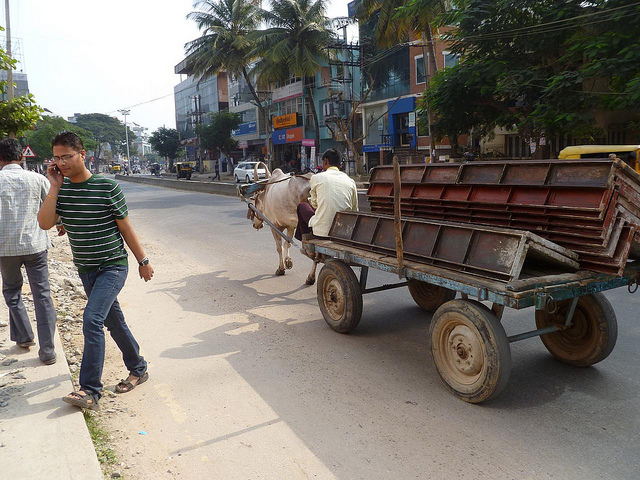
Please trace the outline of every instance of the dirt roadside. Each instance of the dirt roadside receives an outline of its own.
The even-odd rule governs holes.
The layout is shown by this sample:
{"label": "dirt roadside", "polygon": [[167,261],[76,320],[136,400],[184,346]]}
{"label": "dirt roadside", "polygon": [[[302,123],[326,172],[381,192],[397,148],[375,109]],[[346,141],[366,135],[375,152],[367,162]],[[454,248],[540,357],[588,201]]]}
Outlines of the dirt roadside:
{"label": "dirt roadside", "polygon": [[[165,459],[153,450],[153,443],[137,441],[146,433],[143,426],[138,425],[136,419],[137,413],[144,405],[142,388],[123,396],[113,393],[119,379],[127,376],[120,352],[105,329],[106,351],[103,378],[104,388],[99,411],[87,413],[90,433],[99,437],[99,441],[94,440],[105,478],[125,478],[132,479],[155,478],[177,478],[170,468],[159,468]],[[64,354],[76,388],[83,349],[82,319],[86,298],[72,258],[67,236],[57,237],[55,231],[50,231],[52,247],[49,251],[49,275],[53,301],[58,315],[57,326],[64,350]],[[18,374],[3,379],[2,395],[20,394],[22,377]],[[35,331],[35,319],[34,304],[24,269],[23,299]],[[63,361],[63,355],[58,351],[58,362]],[[6,321],[0,327],[7,328]],[[128,310],[123,306],[126,315]]]}

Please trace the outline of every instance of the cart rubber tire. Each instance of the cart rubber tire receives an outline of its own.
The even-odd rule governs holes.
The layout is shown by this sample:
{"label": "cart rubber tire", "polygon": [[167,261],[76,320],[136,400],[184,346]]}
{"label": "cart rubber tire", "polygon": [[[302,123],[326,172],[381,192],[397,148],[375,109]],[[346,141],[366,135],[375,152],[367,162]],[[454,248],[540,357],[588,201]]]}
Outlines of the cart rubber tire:
{"label": "cart rubber tire", "polygon": [[411,295],[416,304],[423,310],[433,313],[443,304],[454,299],[456,295],[455,291],[439,286],[417,280],[410,279],[408,282],[408,288]]}
{"label": "cart rubber tire", "polygon": [[477,301],[457,299],[449,301],[438,308],[432,318],[429,331],[432,357],[440,378],[452,394],[469,403],[480,403],[498,395],[507,385],[511,371],[511,353],[508,338],[500,322],[489,308]]}
{"label": "cart rubber tire", "polygon": [[189,180],[191,179],[191,173],[188,173],[186,179]]}
{"label": "cart rubber tire", "polygon": [[339,260],[326,262],[319,274],[317,284],[317,298],[320,309],[325,320],[332,329],[340,333],[349,333],[356,328],[361,318],[363,301],[359,282],[351,267]]}
{"label": "cart rubber tire", "polygon": [[[579,297],[573,318],[571,328],[539,336],[547,349],[557,360],[564,363],[581,367],[591,366],[607,358],[613,350],[617,341],[618,331],[616,316],[612,306],[602,293],[597,293]],[[537,328],[543,328],[556,324],[564,325],[566,316],[571,304],[571,299],[558,302],[556,313],[550,314],[543,310],[537,310],[535,314]]]}

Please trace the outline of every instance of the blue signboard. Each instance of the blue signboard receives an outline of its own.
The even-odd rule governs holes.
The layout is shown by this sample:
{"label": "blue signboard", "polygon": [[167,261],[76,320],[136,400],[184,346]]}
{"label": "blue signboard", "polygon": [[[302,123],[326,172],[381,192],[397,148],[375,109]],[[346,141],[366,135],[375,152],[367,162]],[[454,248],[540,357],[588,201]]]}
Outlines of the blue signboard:
{"label": "blue signboard", "polygon": [[272,144],[274,145],[285,144],[286,142],[286,130],[276,130],[272,132]]}
{"label": "blue signboard", "polygon": [[381,148],[388,148],[391,146],[387,144],[370,144],[368,145],[363,145],[362,148],[363,153],[369,152],[379,152]]}
{"label": "blue signboard", "polygon": [[232,136],[237,136],[255,133],[257,132],[257,123],[258,122],[254,121],[253,122],[249,122],[243,123],[239,125],[238,129],[234,130],[232,130]]}

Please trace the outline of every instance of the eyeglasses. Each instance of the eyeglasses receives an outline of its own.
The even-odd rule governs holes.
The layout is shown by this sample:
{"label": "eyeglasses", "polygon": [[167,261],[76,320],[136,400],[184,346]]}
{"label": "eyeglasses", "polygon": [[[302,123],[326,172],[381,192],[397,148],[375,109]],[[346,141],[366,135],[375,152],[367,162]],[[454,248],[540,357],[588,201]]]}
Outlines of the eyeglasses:
{"label": "eyeglasses", "polygon": [[66,163],[79,153],[80,152],[77,152],[73,154],[68,154],[60,156],[54,156],[53,159],[56,163],[60,163],[61,162]]}

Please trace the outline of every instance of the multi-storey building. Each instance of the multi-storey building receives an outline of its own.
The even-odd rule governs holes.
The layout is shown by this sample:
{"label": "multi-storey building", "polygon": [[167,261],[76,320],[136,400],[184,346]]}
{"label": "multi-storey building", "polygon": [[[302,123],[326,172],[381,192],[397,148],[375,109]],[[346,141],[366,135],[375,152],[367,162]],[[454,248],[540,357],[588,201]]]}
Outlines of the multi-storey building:
{"label": "multi-storey building", "polygon": [[[364,52],[362,64],[362,94],[367,96],[367,101],[360,106],[364,136],[362,149],[367,170],[376,165],[390,162],[393,155],[397,155],[403,161],[410,162],[425,161],[425,157],[437,160],[443,160],[448,158],[451,148],[450,142],[446,138],[436,143],[434,151],[430,149],[431,141],[427,128],[422,122],[418,122],[417,101],[425,90],[429,64],[428,53],[421,40],[411,36],[407,41],[388,48],[380,48],[375,41],[375,18],[359,26],[360,37]],[[446,43],[435,41],[435,59],[438,70],[455,65],[459,59],[448,51]],[[352,16],[357,2],[351,2],[349,11]]]}
{"label": "multi-storey building", "polygon": [[[195,161],[202,159],[205,169],[210,171],[213,167],[214,152],[209,152],[206,156],[203,150],[198,148],[197,136],[195,130],[197,124],[210,124],[210,114],[228,109],[229,103],[228,85],[226,72],[221,72],[205,81],[194,76],[185,59],[174,67],[175,74],[181,74],[181,81],[174,89],[174,93],[176,116],[176,126],[182,144],[186,147],[187,159]],[[186,79],[182,79],[182,75],[186,75]]]}
{"label": "multi-storey building", "polygon": [[[238,142],[238,150],[231,154],[239,160],[250,157],[257,160],[263,160],[266,153],[265,124],[268,119],[263,118],[252,94],[244,78],[234,78],[229,76],[228,80],[229,100],[229,111],[241,115],[241,123],[237,129],[232,132],[232,138]],[[258,91],[259,99],[263,102],[268,102],[268,97],[267,92]]]}
{"label": "multi-storey building", "polygon": [[[14,85],[14,96],[17,97],[29,94],[28,80],[27,73],[12,72],[12,77]],[[3,70],[0,73],[0,82],[7,82],[7,72]],[[0,99],[6,100],[7,93],[6,90],[4,94],[0,95]]]}

